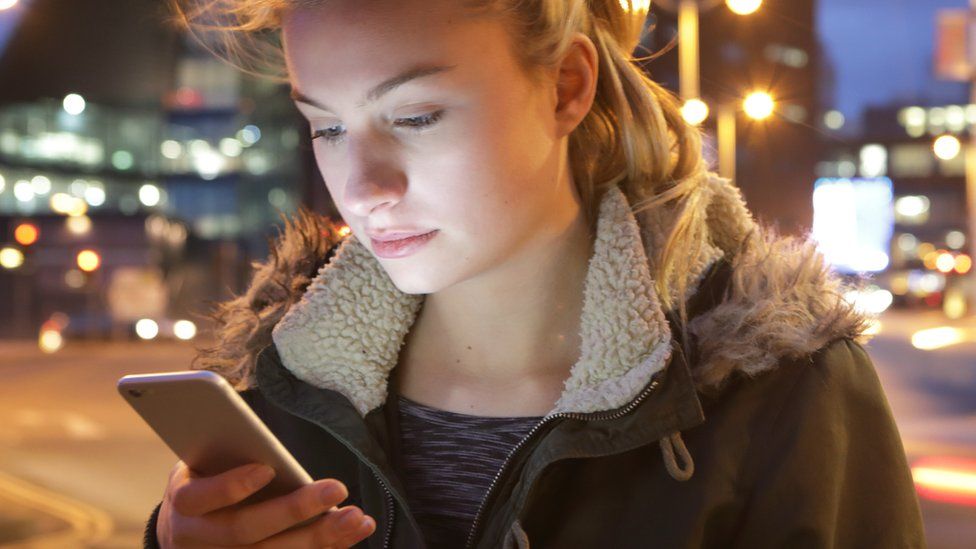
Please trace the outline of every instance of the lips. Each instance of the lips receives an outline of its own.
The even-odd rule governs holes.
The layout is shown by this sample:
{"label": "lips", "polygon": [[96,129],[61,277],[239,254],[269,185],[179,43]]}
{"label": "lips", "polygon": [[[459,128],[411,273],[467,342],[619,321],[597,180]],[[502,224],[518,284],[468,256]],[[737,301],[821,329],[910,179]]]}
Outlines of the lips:
{"label": "lips", "polygon": [[374,241],[385,242],[389,242],[423,235],[433,231],[426,230],[421,231],[385,231],[381,233],[378,233],[370,231],[366,231],[368,236]]}
{"label": "lips", "polygon": [[386,233],[374,236],[370,235],[371,244],[374,252],[378,257],[389,259],[401,258],[409,256],[418,251],[438,234],[438,230],[435,230],[424,233],[407,233],[403,232],[395,233]]}

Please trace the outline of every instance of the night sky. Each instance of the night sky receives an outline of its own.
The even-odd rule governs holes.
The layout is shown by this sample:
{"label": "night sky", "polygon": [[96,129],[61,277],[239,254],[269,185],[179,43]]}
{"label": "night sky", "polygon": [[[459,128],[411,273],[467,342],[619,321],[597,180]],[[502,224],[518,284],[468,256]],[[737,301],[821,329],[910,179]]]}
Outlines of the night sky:
{"label": "night sky", "polygon": [[903,104],[916,103],[924,105],[957,103],[968,100],[968,87],[964,84],[939,81],[932,74],[936,14],[939,9],[967,7],[969,0],[821,0],[818,17],[819,34],[835,71],[834,107],[846,115],[851,126],[847,130],[854,130],[861,111],[866,105]]}

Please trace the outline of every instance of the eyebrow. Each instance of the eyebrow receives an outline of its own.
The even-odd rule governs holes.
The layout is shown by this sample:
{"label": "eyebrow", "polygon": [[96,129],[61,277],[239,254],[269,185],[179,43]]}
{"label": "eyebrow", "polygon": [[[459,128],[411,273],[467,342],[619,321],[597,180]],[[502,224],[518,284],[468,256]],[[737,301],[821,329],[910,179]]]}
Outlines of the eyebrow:
{"label": "eyebrow", "polygon": [[[364,100],[360,102],[359,106],[374,102],[387,93],[408,82],[416,79],[448,71],[454,69],[456,65],[421,65],[409,69],[395,76],[384,81],[370,89],[367,93]],[[312,106],[321,110],[332,111],[331,108],[305,95],[294,86],[289,94],[292,100]]]}

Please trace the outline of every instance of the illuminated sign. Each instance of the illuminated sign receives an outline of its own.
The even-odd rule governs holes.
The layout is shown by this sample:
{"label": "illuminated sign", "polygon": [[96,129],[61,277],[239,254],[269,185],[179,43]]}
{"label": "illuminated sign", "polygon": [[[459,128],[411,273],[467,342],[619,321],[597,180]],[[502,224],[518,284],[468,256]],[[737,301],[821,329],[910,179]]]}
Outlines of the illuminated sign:
{"label": "illuminated sign", "polygon": [[812,235],[828,262],[839,271],[849,273],[877,272],[885,269],[889,263],[888,253],[894,228],[894,213],[892,183],[888,177],[874,178],[823,178],[816,181],[813,194],[814,217]]}

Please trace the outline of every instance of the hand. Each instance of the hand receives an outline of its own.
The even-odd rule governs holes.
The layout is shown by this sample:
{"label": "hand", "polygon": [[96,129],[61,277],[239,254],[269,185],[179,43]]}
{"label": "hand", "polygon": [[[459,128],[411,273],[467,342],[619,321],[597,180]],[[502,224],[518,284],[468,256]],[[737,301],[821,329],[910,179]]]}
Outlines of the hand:
{"label": "hand", "polygon": [[[289,494],[253,504],[237,505],[269,482],[275,475],[270,467],[259,464],[245,465],[211,477],[202,477],[191,471],[182,461],[178,461],[171,472],[158,516],[156,534],[163,549],[244,546],[259,548],[299,547],[347,548],[364,539],[375,531],[376,521],[354,506],[335,507],[349,496],[346,487],[337,479],[323,479],[293,491]],[[324,513],[321,517],[295,528],[291,527]]]}

